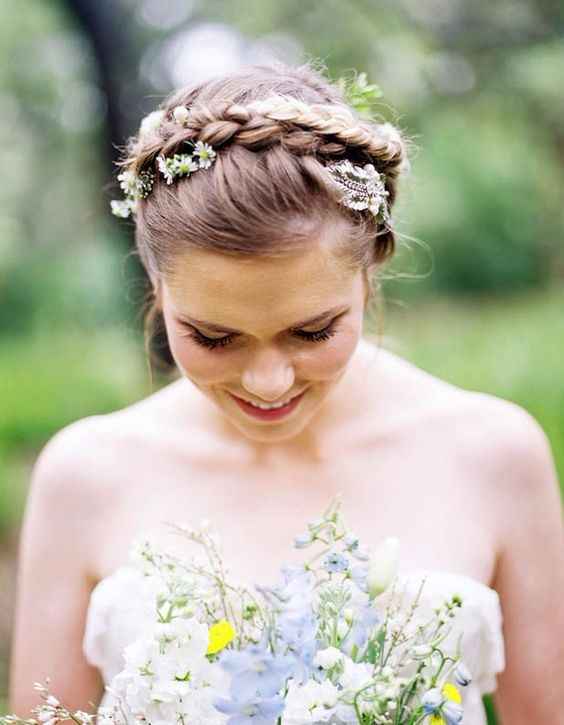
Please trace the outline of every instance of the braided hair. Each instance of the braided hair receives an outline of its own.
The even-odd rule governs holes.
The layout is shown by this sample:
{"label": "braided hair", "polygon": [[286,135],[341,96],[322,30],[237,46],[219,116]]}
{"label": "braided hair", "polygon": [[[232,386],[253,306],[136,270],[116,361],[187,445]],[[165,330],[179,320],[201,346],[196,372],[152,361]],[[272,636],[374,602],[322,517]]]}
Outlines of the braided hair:
{"label": "braided hair", "polygon": [[[170,157],[197,140],[211,145],[218,153],[212,168],[169,186],[157,175],[151,194],[138,202],[135,224],[136,251],[155,286],[161,275],[173,274],[176,259],[192,247],[235,256],[278,256],[295,253],[311,244],[328,223],[339,225],[339,243],[335,251],[352,270],[367,270],[388,260],[395,251],[395,232],[391,225],[339,205],[326,165],[344,158],[355,164],[371,163],[384,178],[389,209],[396,199],[398,175],[409,166],[407,155],[408,141],[395,126],[361,118],[345,99],[342,90],[309,63],[296,68],[277,61],[267,65],[253,65],[173,92],[160,106],[162,121],[154,128],[129,139],[118,165],[137,174],[155,169],[158,156]],[[174,364],[166,339],[162,315],[152,289],[145,302],[145,342],[151,361],[166,368]],[[177,124],[173,110],[182,105],[190,111],[185,123]]]}

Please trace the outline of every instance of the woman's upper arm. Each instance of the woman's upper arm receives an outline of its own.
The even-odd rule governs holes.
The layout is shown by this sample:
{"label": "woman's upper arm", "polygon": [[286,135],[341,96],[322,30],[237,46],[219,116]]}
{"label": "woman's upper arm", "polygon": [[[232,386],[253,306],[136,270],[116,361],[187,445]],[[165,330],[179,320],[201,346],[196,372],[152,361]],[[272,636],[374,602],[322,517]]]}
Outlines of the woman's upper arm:
{"label": "woman's upper arm", "polygon": [[523,725],[533,722],[549,722],[555,725],[564,725],[564,710],[562,706],[562,688],[564,681],[564,545],[564,534],[561,495],[550,445],[544,432],[535,419],[522,409],[510,414],[501,437],[501,467],[498,473],[498,485],[505,505],[501,509],[502,548],[498,555],[495,583],[502,605],[506,658],[506,668],[498,677],[498,688],[492,698],[503,725]]}
{"label": "woman's upper arm", "polygon": [[104,689],[98,671],[87,663],[82,651],[82,645],[88,601],[94,582],[88,569],[91,551],[88,532],[92,530],[90,523],[97,507],[92,506],[92,484],[89,491],[88,479],[93,477],[80,464],[82,446],[92,446],[85,419],[69,426],[55,435],[42,450],[34,466],[20,538],[16,588],[16,603],[10,667],[9,711],[23,717],[29,717],[31,708],[42,701],[33,687],[34,681],[44,682],[46,675],[51,679],[50,690],[69,708],[89,710],[89,702],[97,703]]}

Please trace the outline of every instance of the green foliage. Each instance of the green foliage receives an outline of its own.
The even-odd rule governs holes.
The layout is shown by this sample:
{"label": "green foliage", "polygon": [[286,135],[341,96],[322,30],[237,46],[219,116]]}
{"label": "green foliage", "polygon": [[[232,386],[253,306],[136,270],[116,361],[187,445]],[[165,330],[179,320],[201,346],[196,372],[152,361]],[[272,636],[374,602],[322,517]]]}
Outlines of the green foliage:
{"label": "green foliage", "polygon": [[125,329],[102,329],[97,332],[80,330],[69,325],[65,330],[42,331],[28,337],[14,338],[5,342],[0,359],[0,398],[7,413],[0,418],[0,440],[8,452],[17,448],[33,449],[39,446],[58,429],[78,418],[117,409],[141,395],[146,389],[146,371],[143,360],[142,341],[133,339],[133,332]]}
{"label": "green foliage", "polygon": [[372,116],[373,103],[384,94],[377,84],[368,84],[366,73],[362,72],[351,79],[342,77],[337,80],[336,85],[341,88],[348,102],[356,109],[359,114],[368,118]]}
{"label": "green foliage", "polygon": [[[502,122],[508,109],[502,109],[502,102],[490,97],[468,109],[437,109],[429,115],[421,129],[420,152],[413,163],[412,197],[408,200],[412,234],[428,244],[432,252],[433,272],[420,286],[420,291],[438,290],[453,293],[512,292],[521,288],[541,286],[550,279],[553,261],[560,255],[558,226],[562,215],[558,189],[560,172],[544,151],[535,134],[516,107],[512,117],[511,135],[506,133]],[[545,169],[542,175],[538,174],[539,165]],[[415,250],[421,258],[424,252]],[[427,258],[423,267],[430,266]]]}

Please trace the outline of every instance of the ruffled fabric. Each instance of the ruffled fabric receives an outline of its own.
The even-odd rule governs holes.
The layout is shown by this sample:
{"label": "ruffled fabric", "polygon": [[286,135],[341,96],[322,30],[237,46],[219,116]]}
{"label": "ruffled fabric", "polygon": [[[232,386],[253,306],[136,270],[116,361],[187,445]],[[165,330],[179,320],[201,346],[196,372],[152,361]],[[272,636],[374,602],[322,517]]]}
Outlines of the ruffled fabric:
{"label": "ruffled fabric", "polygon": [[[433,608],[440,605],[444,599],[456,594],[461,596],[463,603],[452,623],[452,630],[441,646],[454,652],[460,633],[463,659],[473,676],[471,684],[461,689],[464,709],[464,725],[488,725],[482,695],[496,691],[497,676],[505,667],[505,652],[502,628],[503,620],[500,600],[496,591],[472,577],[448,571],[422,568],[399,573],[397,591],[404,591],[404,603],[408,607],[416,595],[423,578],[425,582],[416,616],[431,616]],[[132,566],[123,566],[101,581],[92,591],[83,642],[83,651],[88,662],[99,669],[107,686],[124,665],[122,651],[149,626],[154,616],[154,591],[148,578]],[[112,697],[106,692],[100,705],[111,705]],[[386,592],[378,601],[385,605]]]}
{"label": "ruffled fabric", "polygon": [[109,576],[101,580],[91,593],[83,640],[83,652],[88,662],[100,670],[105,684],[109,684],[113,677],[121,671],[125,665],[122,653],[126,646],[139,636],[145,627],[149,627],[154,620],[154,591],[150,579],[146,577],[137,569],[131,566],[122,566]]}

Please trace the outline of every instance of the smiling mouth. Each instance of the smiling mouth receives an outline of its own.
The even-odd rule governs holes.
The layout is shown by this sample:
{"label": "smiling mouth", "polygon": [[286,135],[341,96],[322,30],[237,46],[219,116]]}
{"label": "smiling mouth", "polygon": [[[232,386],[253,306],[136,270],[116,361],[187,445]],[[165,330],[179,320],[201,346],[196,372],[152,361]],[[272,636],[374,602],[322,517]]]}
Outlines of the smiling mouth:
{"label": "smiling mouth", "polygon": [[235,397],[241,401],[248,404],[260,409],[263,404],[266,408],[261,409],[275,409],[279,407],[283,407],[291,402],[296,398],[300,396],[305,390],[305,389],[298,393],[291,396],[279,402],[271,403],[262,402],[258,403],[254,401],[249,400],[231,393]]}

